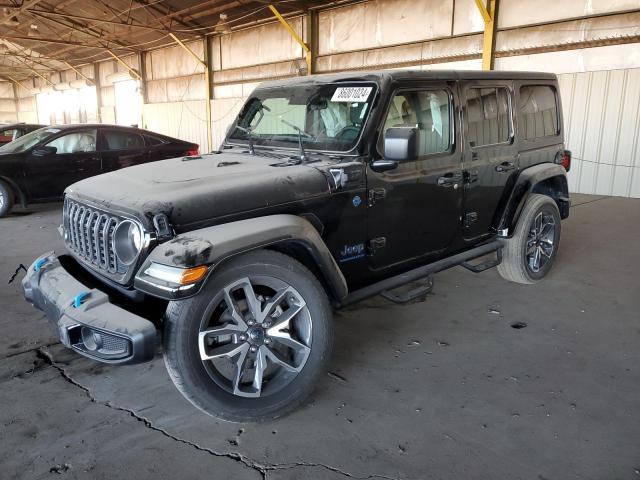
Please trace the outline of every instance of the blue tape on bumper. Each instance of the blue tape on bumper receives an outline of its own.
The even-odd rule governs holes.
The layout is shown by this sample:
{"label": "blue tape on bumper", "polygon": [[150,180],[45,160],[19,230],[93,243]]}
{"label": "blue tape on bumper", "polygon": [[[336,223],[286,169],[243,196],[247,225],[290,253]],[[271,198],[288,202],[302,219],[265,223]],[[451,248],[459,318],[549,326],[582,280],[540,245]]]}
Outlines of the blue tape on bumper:
{"label": "blue tape on bumper", "polygon": [[81,305],[83,300],[90,295],[90,292],[84,291],[77,294],[74,298],[73,303],[73,307],[78,309]]}

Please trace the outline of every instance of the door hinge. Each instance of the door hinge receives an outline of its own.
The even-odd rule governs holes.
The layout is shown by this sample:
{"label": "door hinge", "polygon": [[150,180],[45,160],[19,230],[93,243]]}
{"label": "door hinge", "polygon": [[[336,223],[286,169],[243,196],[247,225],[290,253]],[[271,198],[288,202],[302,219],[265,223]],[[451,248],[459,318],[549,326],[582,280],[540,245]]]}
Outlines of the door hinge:
{"label": "door hinge", "polygon": [[476,222],[478,218],[478,216],[477,212],[469,212],[464,215],[464,220],[463,224],[465,228],[469,228],[472,224]]}
{"label": "door hinge", "polygon": [[375,238],[370,240],[369,243],[369,254],[373,256],[376,252],[376,251],[382,248],[386,247],[386,237],[377,237]]}
{"label": "door hinge", "polygon": [[372,206],[379,201],[385,198],[386,196],[386,189],[382,188],[374,188],[369,190],[368,195],[368,206]]}

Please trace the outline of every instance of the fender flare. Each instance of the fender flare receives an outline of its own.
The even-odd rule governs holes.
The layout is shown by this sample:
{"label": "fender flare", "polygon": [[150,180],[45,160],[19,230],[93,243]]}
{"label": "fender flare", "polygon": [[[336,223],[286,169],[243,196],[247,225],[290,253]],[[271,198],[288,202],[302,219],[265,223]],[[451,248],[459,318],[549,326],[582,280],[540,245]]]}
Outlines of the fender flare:
{"label": "fender flare", "polygon": [[[281,214],[236,221],[187,232],[155,247],[138,271],[143,273],[152,262],[182,268],[188,268],[206,264],[210,266],[209,276],[215,274],[215,270],[226,260],[237,255],[261,248],[272,247],[289,243],[293,243],[302,246],[313,260],[323,278],[331,297],[340,300],[346,297],[348,293],[346,281],[332,255],[318,232],[308,220],[295,215]],[[147,282],[139,282],[136,275],[135,288],[155,296],[166,298],[161,291],[151,291]],[[188,296],[196,295],[206,280],[193,291]]]}
{"label": "fender flare", "polygon": [[548,163],[543,163],[522,170],[517,178],[513,188],[497,222],[497,231],[509,229],[509,238],[513,232],[513,228],[517,223],[523,208],[530,194],[533,193],[537,185],[552,178],[559,178],[559,189],[553,198],[557,202],[560,209],[562,218],[568,217],[569,197],[566,175],[566,170],[560,165]]}
{"label": "fender flare", "polygon": [[17,197],[16,200],[18,200],[23,207],[27,207],[27,198],[20,188],[14,181],[9,178],[4,176],[0,176],[0,181],[6,182],[14,191],[15,196]]}

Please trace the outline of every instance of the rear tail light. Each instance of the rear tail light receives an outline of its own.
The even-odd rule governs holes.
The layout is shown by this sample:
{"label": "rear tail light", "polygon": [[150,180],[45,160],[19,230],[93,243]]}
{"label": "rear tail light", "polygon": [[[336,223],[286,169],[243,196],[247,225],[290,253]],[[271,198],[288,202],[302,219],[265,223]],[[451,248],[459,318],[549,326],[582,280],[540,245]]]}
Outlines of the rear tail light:
{"label": "rear tail light", "polygon": [[186,156],[198,156],[199,154],[199,147],[198,147],[188,150]]}
{"label": "rear tail light", "polygon": [[560,150],[556,158],[556,163],[562,165],[568,173],[569,169],[570,171],[571,163],[571,152],[568,150]]}

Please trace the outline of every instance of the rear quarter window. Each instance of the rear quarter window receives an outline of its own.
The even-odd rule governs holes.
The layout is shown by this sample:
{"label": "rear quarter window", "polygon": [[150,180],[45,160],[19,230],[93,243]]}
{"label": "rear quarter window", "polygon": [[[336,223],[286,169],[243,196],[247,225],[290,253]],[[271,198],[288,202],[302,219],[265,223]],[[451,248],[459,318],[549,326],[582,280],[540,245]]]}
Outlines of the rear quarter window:
{"label": "rear quarter window", "polygon": [[104,136],[106,144],[108,150],[125,150],[141,148],[145,146],[144,140],[140,134],[122,131],[105,131]]}
{"label": "rear quarter window", "polygon": [[147,146],[154,146],[164,144],[165,142],[159,138],[154,136],[147,135],[143,135],[145,141]]}
{"label": "rear quarter window", "polygon": [[520,96],[519,111],[519,127],[521,138],[525,140],[532,140],[540,138],[555,136],[559,134],[559,119],[558,110],[557,93],[554,87],[549,85],[526,85],[520,87],[519,96]]}

